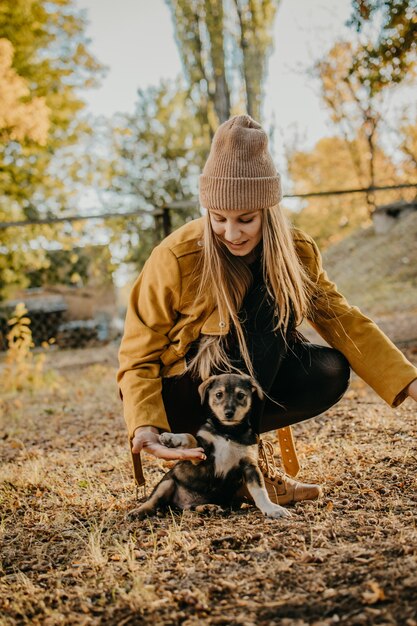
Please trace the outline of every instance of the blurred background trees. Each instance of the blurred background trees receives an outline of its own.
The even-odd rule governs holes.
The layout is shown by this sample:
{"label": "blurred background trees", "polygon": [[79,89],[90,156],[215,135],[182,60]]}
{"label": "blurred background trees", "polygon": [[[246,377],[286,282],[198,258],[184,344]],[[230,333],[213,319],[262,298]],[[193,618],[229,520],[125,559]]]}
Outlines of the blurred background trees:
{"label": "blurred background trees", "polygon": [[0,103],[0,135],[2,143],[7,144],[12,141],[19,142],[30,140],[45,146],[50,126],[50,110],[46,104],[44,97],[37,97],[31,94],[27,81],[17,73],[13,66],[15,52],[12,43],[3,37],[0,41],[0,89],[2,97]]}
{"label": "blurred background trees", "polygon": [[367,44],[363,47],[356,61],[356,66],[363,64],[365,73],[369,74],[372,67],[372,80],[374,84],[374,89],[381,89],[388,84],[395,83],[401,83],[407,75],[415,76],[417,40],[417,24],[416,15],[417,5],[415,0],[352,0],[352,14],[349,24],[359,33],[365,33],[369,31],[369,27],[376,22],[381,26],[374,37],[369,37]]}
{"label": "blurred background trees", "polygon": [[[0,297],[5,297],[12,287],[31,285],[29,277],[50,276],[51,255],[47,252],[50,247],[69,249],[82,243],[88,229],[99,242],[107,241],[117,262],[129,262],[139,270],[156,242],[154,211],[173,203],[185,203],[186,208],[172,214],[172,228],[198,215],[198,203],[188,204],[197,197],[198,177],[208,153],[211,138],[218,125],[233,114],[247,111],[260,120],[268,56],[272,49],[272,28],[279,2],[271,0],[235,0],[230,3],[220,0],[167,0],[174,24],[179,52],[183,62],[184,76],[138,92],[137,102],[133,113],[116,115],[112,120],[90,120],[85,114],[81,91],[98,83],[104,69],[89,51],[85,33],[86,19],[73,0],[5,0],[0,7],[0,84],[7,95],[0,106],[0,128],[2,143],[0,149],[0,221],[31,220],[82,211],[79,192],[91,187],[103,210],[141,210],[145,213],[130,219],[113,219],[98,228],[80,224],[29,226],[25,230],[10,228],[1,232],[3,254],[0,263]],[[74,264],[72,276],[81,276]]]}
{"label": "blurred background trees", "polygon": [[[77,145],[83,135],[90,132],[90,128],[81,114],[85,105],[79,94],[82,89],[92,85],[100,76],[101,66],[88,50],[84,32],[85,21],[72,0],[3,0],[0,5],[0,78],[2,90],[0,125],[0,221],[5,221],[55,216],[71,205],[71,199],[76,196],[77,185],[84,184],[84,174]],[[4,298],[9,286],[26,285],[28,268],[35,269],[48,262],[44,251],[48,241],[53,239],[69,246],[71,238],[69,229],[48,226],[36,227],[25,229],[9,229],[1,232],[0,279],[0,293]]]}
{"label": "blurred background trees", "polygon": [[273,45],[272,31],[279,0],[165,0],[170,8],[176,34],[176,39],[188,85],[189,96],[203,125],[208,122],[212,136],[218,125],[228,119],[231,115],[245,111],[255,119],[262,120],[263,89],[267,67],[267,61]]}
{"label": "blurred background trees", "polygon": [[[403,111],[403,124],[400,117],[392,128],[387,121],[387,112],[390,104],[400,86],[416,84],[417,4],[414,0],[353,0],[350,27],[358,34],[354,40],[336,42],[326,57],[315,62],[311,71],[319,82],[323,104],[327,107],[336,132],[335,138],[322,140],[309,152],[293,150],[288,156],[288,166],[296,194],[337,189],[362,188],[416,182],[415,168],[417,118],[414,110],[414,121]],[[398,192],[378,192],[378,197],[371,191],[366,194],[366,205],[362,195],[309,199],[294,219],[297,225],[307,230],[324,246],[341,239],[360,225],[366,225],[375,207],[399,198]],[[381,140],[382,132],[395,136],[388,152]],[[415,196],[415,189],[401,192],[403,197],[411,199]]]}
{"label": "blurred background trees", "polygon": [[[263,86],[266,76],[267,60],[272,48],[272,28],[279,2],[272,0],[235,0],[231,3],[224,0],[165,0],[171,11],[178,48],[183,64],[184,76],[173,82],[164,81],[158,86],[139,91],[134,113],[127,115],[118,115],[113,121],[110,141],[113,158],[113,174],[107,199],[110,205],[153,211],[174,203],[186,205],[194,199],[194,207],[172,211],[172,227],[176,228],[186,220],[199,215],[198,202],[198,178],[208,154],[211,139],[218,125],[234,114],[247,112],[256,119],[262,118]],[[131,220],[112,221],[114,249],[129,249],[124,261],[131,263],[139,270],[155,244],[155,225],[152,216],[144,214]]]}
{"label": "blurred background trees", "polygon": [[[182,210],[172,211],[172,229],[200,213],[197,200],[198,180],[217,126],[231,115],[246,112],[263,123],[264,86],[273,45],[273,26],[279,15],[280,0],[164,0],[170,12],[183,71],[177,79],[139,90],[134,111],[96,120],[87,116],[82,91],[98,83],[105,69],[91,53],[86,35],[86,16],[76,8],[75,0],[2,0],[0,14],[0,222],[84,213],[88,196],[97,201],[99,211],[142,211],[141,215],[96,222],[11,228],[1,231],[0,297],[5,297],[11,287],[51,280],[52,251],[78,249],[77,254],[64,256],[75,264],[68,271],[69,281],[83,276],[78,267],[82,245],[109,246],[105,267],[111,272],[115,264],[130,263],[137,273],[162,233],[154,213],[173,203]],[[417,159],[417,110],[403,110],[394,121],[385,115],[399,89],[416,83],[416,0],[353,0],[349,40],[338,41],[329,52],[313,64],[310,72],[319,87],[323,104],[327,109],[335,132],[307,150],[298,144],[287,150],[287,188],[303,193],[414,182]],[[399,198],[398,191],[371,193],[304,199],[290,219],[316,237],[322,246],[329,245],[368,222],[375,205]],[[401,192],[404,198],[414,197],[415,190]]]}
{"label": "blurred background trees", "polygon": [[113,235],[112,240],[116,248],[125,250],[123,260],[139,270],[154,246],[163,236],[163,228],[156,228],[155,219],[152,214],[168,205],[178,204],[178,211],[172,211],[169,216],[172,230],[178,227],[187,219],[198,217],[199,213],[197,197],[198,192],[197,181],[210,145],[209,128],[207,123],[202,123],[182,79],[174,81],[162,81],[159,86],[138,91],[138,97],[133,114],[119,114],[112,120],[110,137],[113,166],[110,189],[105,201],[113,208],[143,210],[142,214],[131,219],[112,220]]}

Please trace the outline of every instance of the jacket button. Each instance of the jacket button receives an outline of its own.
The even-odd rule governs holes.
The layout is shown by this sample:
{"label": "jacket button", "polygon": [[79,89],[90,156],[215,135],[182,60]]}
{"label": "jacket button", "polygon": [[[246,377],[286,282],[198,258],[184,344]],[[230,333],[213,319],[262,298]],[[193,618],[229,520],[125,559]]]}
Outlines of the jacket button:
{"label": "jacket button", "polygon": [[220,321],[219,323],[219,327],[222,328],[224,328],[226,325],[224,321]]}

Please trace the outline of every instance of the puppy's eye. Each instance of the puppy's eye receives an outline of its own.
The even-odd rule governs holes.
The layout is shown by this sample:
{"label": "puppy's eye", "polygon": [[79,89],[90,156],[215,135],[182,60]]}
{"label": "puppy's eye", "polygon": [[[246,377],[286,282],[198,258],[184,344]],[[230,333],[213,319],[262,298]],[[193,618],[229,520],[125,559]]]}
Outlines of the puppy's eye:
{"label": "puppy's eye", "polygon": [[237,399],[239,400],[243,400],[245,398],[245,394],[241,391],[237,393]]}
{"label": "puppy's eye", "polygon": [[218,390],[215,395],[217,399],[221,399],[223,396],[223,392],[219,391]]}

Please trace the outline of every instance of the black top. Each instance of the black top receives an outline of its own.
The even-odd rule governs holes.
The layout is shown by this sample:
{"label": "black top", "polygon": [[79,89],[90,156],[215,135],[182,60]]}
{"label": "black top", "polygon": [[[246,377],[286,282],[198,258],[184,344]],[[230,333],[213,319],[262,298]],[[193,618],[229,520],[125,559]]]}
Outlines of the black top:
{"label": "black top", "polygon": [[[253,282],[243,300],[239,315],[256,376],[258,381],[264,390],[268,392],[276,375],[286,351],[286,343],[281,332],[273,330],[276,322],[273,303],[267,291],[263,276],[262,258],[260,254],[255,261],[247,265],[253,274]],[[240,355],[235,329],[232,327],[225,339],[225,348],[231,359],[232,364],[247,372],[247,369]]]}

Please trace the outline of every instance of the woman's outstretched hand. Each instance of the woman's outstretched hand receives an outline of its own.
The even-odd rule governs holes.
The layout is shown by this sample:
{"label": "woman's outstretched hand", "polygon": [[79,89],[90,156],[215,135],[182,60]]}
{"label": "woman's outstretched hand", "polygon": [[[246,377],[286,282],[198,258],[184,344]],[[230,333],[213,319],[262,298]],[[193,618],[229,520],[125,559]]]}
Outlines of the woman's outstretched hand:
{"label": "woman's outstretched hand", "polygon": [[143,450],[156,457],[168,460],[205,460],[206,456],[203,448],[169,448],[161,444],[159,440],[159,432],[157,428],[149,426],[144,426],[136,429],[134,435],[132,442],[132,453],[138,453]]}

